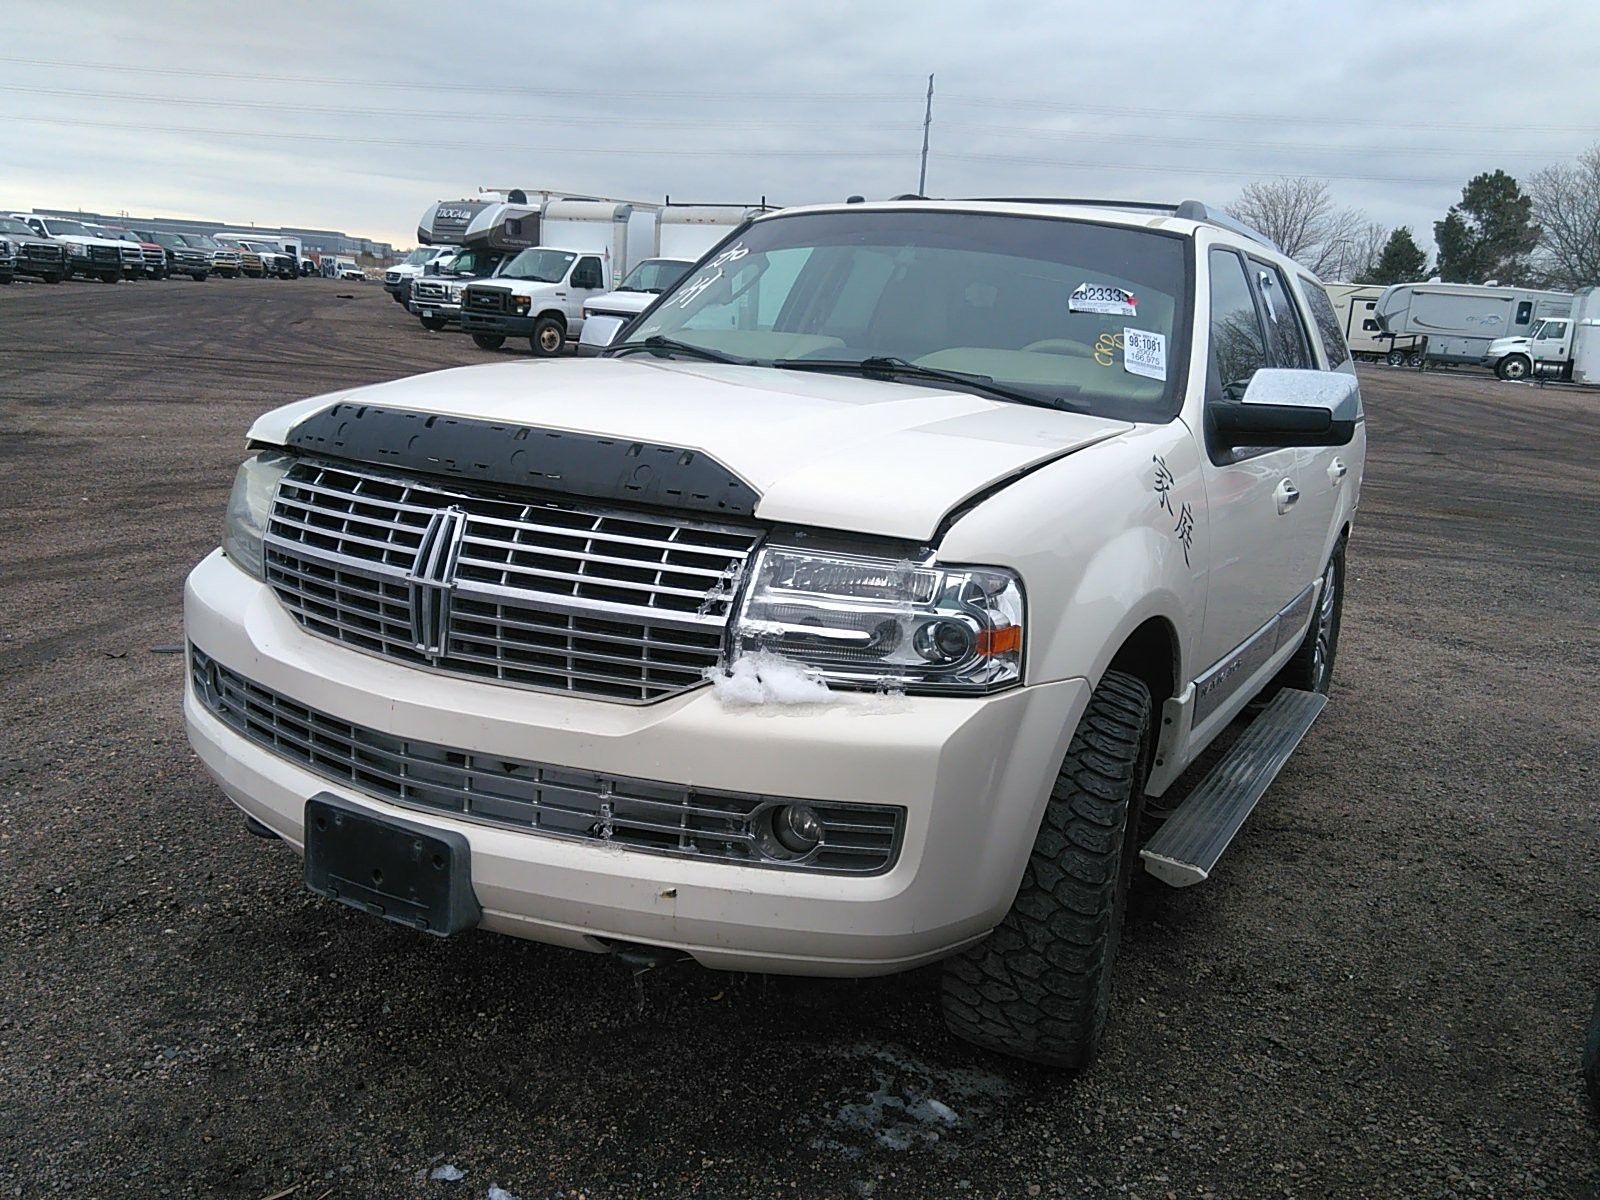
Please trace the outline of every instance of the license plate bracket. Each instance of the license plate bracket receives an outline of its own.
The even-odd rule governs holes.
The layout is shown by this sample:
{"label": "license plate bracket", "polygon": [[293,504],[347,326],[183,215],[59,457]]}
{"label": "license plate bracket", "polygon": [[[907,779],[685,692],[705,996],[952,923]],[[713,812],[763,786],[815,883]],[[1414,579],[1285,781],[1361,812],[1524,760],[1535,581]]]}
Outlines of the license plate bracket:
{"label": "license plate bracket", "polygon": [[328,792],[311,797],[305,807],[304,880],[313,892],[372,915],[441,937],[474,927],[482,912],[471,886],[470,844],[460,832],[435,829],[397,817],[377,815],[360,805]]}

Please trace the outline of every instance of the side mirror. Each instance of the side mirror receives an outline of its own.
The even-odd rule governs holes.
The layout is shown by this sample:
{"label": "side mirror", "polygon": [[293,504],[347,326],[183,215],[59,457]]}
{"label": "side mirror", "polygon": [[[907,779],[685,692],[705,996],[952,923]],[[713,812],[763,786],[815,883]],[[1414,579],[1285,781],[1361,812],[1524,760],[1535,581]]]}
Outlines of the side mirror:
{"label": "side mirror", "polygon": [[1240,398],[1211,405],[1215,431],[1226,445],[1259,447],[1338,446],[1349,444],[1362,414],[1359,385],[1351,374],[1313,370],[1263,368],[1257,371]]}

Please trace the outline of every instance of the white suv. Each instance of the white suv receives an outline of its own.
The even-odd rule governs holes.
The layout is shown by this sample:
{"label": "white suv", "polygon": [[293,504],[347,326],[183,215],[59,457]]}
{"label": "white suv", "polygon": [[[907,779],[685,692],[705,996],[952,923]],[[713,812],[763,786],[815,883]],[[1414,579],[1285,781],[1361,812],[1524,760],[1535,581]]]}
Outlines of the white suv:
{"label": "white suv", "polygon": [[[594,952],[685,954],[712,968],[828,975],[881,975],[944,959],[943,1005],[951,1028],[979,1045],[1063,1067],[1086,1063],[1100,1039],[1128,887],[1140,864],[1170,885],[1203,880],[1326,700],[1339,633],[1345,545],[1357,504],[1366,440],[1357,384],[1328,297],[1295,262],[1195,202],[1160,209],[1075,202],[909,200],[785,210],[742,225],[603,357],[461,368],[300,401],[258,419],[228,507],[225,542],[187,580],[187,725],[196,753],[253,827],[303,852],[306,883],[341,902],[440,936],[473,926]],[[1180,798],[1171,787],[1202,750],[1258,697],[1255,718],[1207,780]]]}

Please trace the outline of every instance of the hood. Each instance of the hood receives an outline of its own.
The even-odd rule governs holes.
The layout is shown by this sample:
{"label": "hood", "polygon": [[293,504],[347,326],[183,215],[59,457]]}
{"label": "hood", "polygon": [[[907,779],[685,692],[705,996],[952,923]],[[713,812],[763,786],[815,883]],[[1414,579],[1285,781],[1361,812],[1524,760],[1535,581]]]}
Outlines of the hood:
{"label": "hood", "polygon": [[1489,345],[1488,352],[1493,353],[1527,346],[1531,344],[1531,338],[1527,336],[1508,336],[1495,339]]}
{"label": "hood", "polygon": [[585,302],[585,308],[598,312],[635,315],[642,312],[659,298],[659,293],[636,291],[612,291],[593,297]]}
{"label": "hood", "polygon": [[89,236],[70,234],[56,235],[55,240],[80,244],[87,246],[93,246],[112,247],[120,251],[123,246],[133,244],[117,240]]}
{"label": "hood", "polygon": [[762,519],[923,541],[931,539],[947,513],[977,493],[1033,467],[1132,429],[1124,422],[1003,402],[960,391],[851,377],[633,357],[546,362],[535,360],[452,369],[302,401],[263,415],[249,431],[252,442],[280,446],[297,423],[336,402],[352,402],[675,446],[707,453],[760,494],[755,514]]}

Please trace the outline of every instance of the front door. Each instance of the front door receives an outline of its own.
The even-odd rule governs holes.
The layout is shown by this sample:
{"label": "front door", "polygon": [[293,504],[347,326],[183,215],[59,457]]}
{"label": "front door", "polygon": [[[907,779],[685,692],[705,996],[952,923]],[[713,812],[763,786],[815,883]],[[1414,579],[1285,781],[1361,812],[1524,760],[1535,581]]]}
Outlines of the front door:
{"label": "front door", "polygon": [[[1316,451],[1300,448],[1264,449],[1219,446],[1208,415],[1202,432],[1210,546],[1206,606],[1197,664],[1201,673],[1220,667],[1224,680],[1210,680],[1204,712],[1197,711],[1197,721],[1226,702],[1234,688],[1243,683],[1275,648],[1250,641],[1315,576],[1309,542],[1321,540],[1310,531],[1304,493],[1311,486]],[[1293,305],[1274,269],[1271,284],[1250,278],[1262,268],[1231,249],[1215,248],[1209,252],[1210,321],[1206,408],[1241,397],[1258,368],[1307,364],[1309,353],[1301,328],[1298,352],[1290,339]]]}

